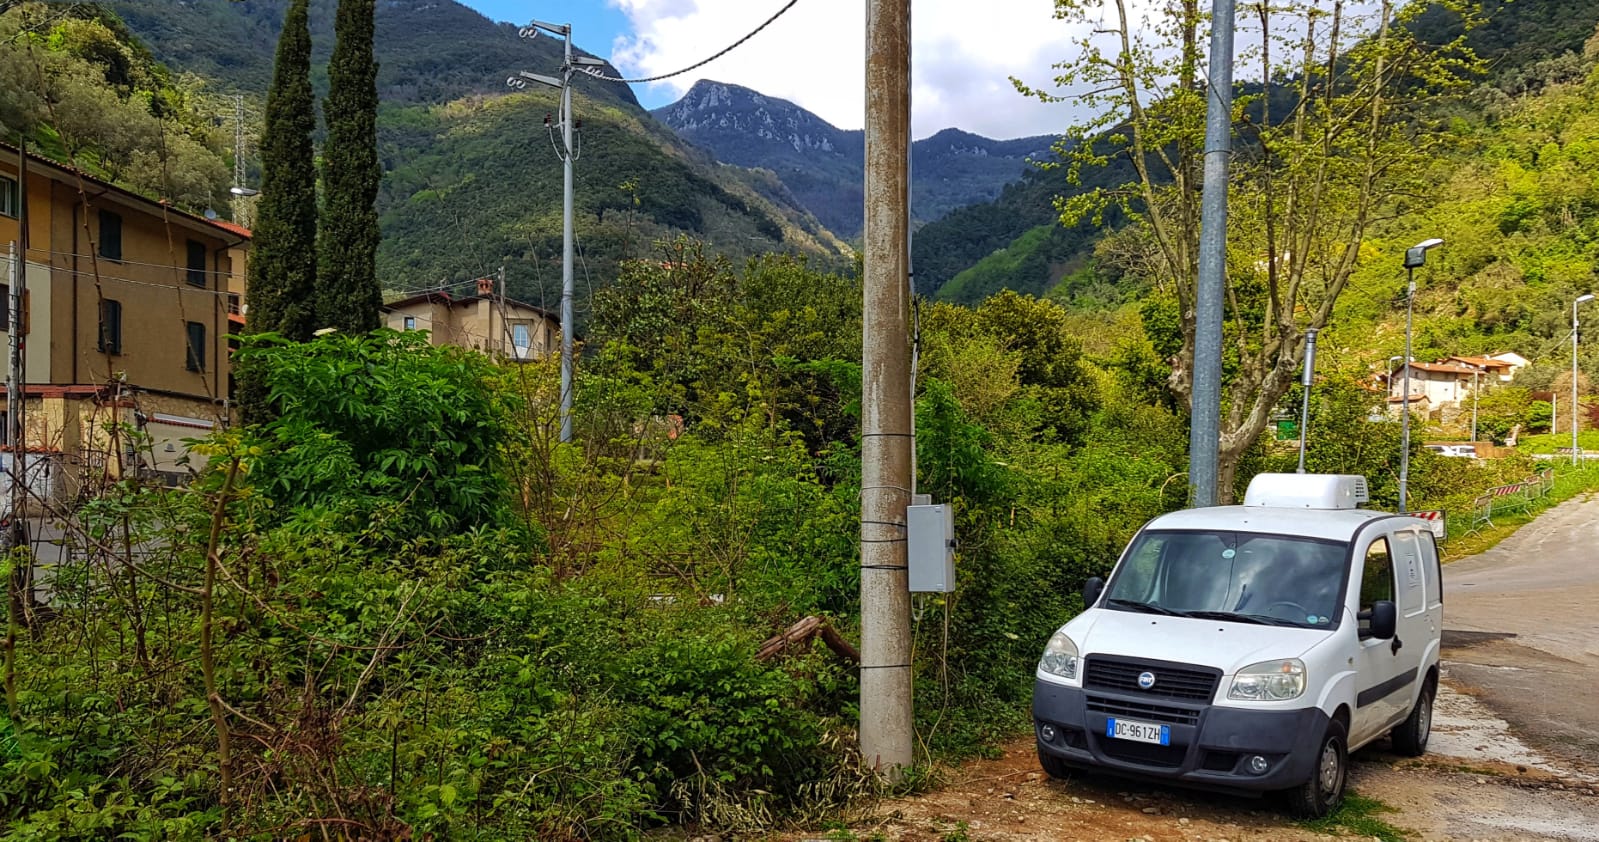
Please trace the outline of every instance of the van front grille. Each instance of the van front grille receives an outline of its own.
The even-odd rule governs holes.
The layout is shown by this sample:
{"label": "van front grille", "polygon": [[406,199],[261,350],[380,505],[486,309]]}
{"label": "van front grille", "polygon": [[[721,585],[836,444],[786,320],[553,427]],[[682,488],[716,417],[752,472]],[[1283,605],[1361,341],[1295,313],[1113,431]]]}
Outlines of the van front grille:
{"label": "van front grille", "polygon": [[[1114,692],[1204,702],[1211,702],[1220,678],[1220,670],[1156,663],[1127,659],[1091,655],[1086,658],[1084,688],[1109,690]],[[1147,689],[1139,687],[1139,676],[1145,672],[1151,673],[1156,681]]]}

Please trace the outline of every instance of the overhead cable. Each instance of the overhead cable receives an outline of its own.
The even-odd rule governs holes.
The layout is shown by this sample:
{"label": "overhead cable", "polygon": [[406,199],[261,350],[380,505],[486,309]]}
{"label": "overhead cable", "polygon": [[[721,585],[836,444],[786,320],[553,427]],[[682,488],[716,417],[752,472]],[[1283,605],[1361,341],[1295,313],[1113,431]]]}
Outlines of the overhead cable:
{"label": "overhead cable", "polygon": [[629,79],[608,76],[597,68],[578,68],[579,71],[603,81],[627,84],[638,84],[659,81],[685,74],[704,66],[726,55],[741,46],[778,19],[796,4],[799,0],[790,0],[783,7],[752,31],[721,51],[695,64],[670,73],[645,78]]}

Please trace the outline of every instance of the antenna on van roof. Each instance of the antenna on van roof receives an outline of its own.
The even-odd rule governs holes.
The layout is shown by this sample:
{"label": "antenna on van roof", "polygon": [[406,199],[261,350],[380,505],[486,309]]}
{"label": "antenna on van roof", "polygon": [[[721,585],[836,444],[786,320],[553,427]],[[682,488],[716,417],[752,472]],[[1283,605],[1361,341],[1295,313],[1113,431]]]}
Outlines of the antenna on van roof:
{"label": "antenna on van roof", "polygon": [[1308,442],[1308,421],[1309,399],[1314,373],[1314,365],[1317,329],[1308,329],[1305,336],[1306,346],[1302,382],[1303,391],[1300,427],[1300,442],[1297,473],[1302,474],[1306,473],[1305,461]]}

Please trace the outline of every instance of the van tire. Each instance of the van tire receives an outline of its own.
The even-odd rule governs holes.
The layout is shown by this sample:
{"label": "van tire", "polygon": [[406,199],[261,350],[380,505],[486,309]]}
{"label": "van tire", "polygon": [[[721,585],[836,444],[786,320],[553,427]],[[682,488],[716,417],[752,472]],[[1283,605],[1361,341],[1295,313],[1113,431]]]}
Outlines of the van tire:
{"label": "van tire", "polygon": [[1347,781],[1348,767],[1347,733],[1344,725],[1336,719],[1329,721],[1319,745],[1309,779],[1299,786],[1286,791],[1289,812],[1297,818],[1308,819],[1322,818],[1336,810],[1342,802]]}
{"label": "van tire", "polygon": [[1425,753],[1430,735],[1436,690],[1436,680],[1430,677],[1424,684],[1415,704],[1406,719],[1391,732],[1393,746],[1396,753],[1411,757],[1418,757]]}
{"label": "van tire", "polygon": [[1066,780],[1071,776],[1072,768],[1062,759],[1050,754],[1040,747],[1038,753],[1040,765],[1044,771],[1050,778],[1058,780]]}

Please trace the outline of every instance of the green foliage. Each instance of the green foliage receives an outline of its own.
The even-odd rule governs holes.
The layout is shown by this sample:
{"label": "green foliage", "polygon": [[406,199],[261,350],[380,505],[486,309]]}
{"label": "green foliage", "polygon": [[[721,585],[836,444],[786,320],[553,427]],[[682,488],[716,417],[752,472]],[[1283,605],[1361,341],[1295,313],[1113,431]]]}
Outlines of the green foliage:
{"label": "green foliage", "polygon": [[179,85],[112,13],[92,4],[59,5],[26,2],[9,4],[0,12],[0,79],[0,134],[18,134],[39,152],[153,198],[168,200],[182,207],[201,209],[220,205],[229,176],[218,150],[220,138],[188,85]]}
{"label": "green foliage", "polygon": [[[316,245],[317,204],[312,139],[316,126],[313,95],[310,84],[310,39],[308,23],[308,0],[292,0],[279,42],[272,86],[268,94],[262,142],[262,195],[257,206],[247,291],[247,328],[253,332],[274,332],[298,342],[309,339],[316,325],[317,256]],[[241,373],[247,416],[256,417],[260,402],[259,388],[247,366]]]}
{"label": "green foliage", "polygon": [[329,92],[323,104],[328,134],[322,158],[323,200],[317,235],[318,255],[316,302],[318,328],[329,327],[349,333],[364,333],[379,327],[382,292],[374,267],[380,239],[377,213],[374,207],[383,173],[377,157],[376,119],[379,105],[376,82],[378,68],[373,57],[375,0],[340,0],[335,28],[336,41],[329,65]]}
{"label": "green foliage", "polygon": [[238,355],[262,374],[273,419],[260,430],[262,445],[260,490],[276,502],[281,511],[303,519],[305,528],[339,527],[367,532],[373,540],[384,542],[415,535],[442,535],[501,522],[506,505],[504,480],[498,469],[499,449],[506,434],[506,408],[491,390],[492,370],[486,359],[451,346],[431,346],[423,333],[380,330],[361,336],[332,334],[301,345],[262,335]]}

